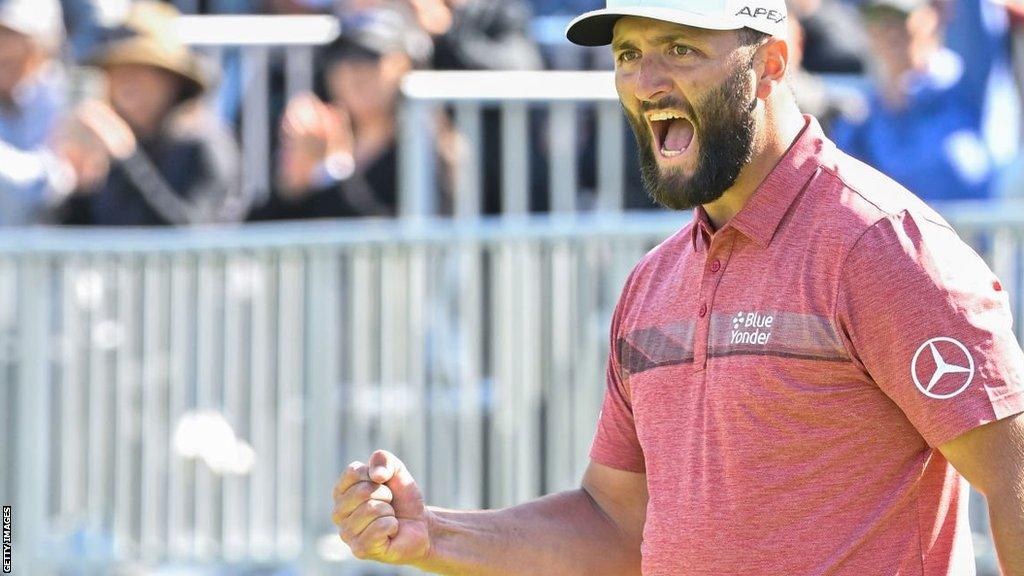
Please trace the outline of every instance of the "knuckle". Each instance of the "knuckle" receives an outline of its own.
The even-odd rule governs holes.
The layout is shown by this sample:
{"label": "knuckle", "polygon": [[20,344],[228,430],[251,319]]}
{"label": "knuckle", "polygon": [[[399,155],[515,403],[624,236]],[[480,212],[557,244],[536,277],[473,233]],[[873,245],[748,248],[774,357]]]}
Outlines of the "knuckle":
{"label": "knuckle", "polygon": [[373,548],[361,539],[349,545],[351,550],[352,550],[353,556],[361,560],[372,559],[374,551]]}
{"label": "knuckle", "polygon": [[354,542],[356,535],[353,531],[351,526],[347,523],[342,523],[340,527],[339,534],[342,540],[351,546]]}

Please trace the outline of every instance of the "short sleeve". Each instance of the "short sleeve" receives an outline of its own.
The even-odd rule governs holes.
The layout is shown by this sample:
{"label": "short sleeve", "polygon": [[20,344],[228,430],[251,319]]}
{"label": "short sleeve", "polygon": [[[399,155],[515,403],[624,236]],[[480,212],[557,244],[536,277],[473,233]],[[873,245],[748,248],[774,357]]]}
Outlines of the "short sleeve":
{"label": "short sleeve", "polygon": [[600,464],[621,470],[639,473],[645,473],[645,462],[642,450],[637,436],[627,380],[620,364],[619,337],[622,313],[631,281],[627,281],[626,287],[616,309],[612,319],[610,334],[610,346],[606,377],[606,390],[590,454],[591,459]]}
{"label": "short sleeve", "polygon": [[947,226],[907,212],[882,219],[864,233],[848,256],[839,281],[835,318],[852,356],[885,394],[895,402],[929,445],[936,447],[976,427],[1024,411],[1024,354],[1013,333],[1008,295],[982,259]]}

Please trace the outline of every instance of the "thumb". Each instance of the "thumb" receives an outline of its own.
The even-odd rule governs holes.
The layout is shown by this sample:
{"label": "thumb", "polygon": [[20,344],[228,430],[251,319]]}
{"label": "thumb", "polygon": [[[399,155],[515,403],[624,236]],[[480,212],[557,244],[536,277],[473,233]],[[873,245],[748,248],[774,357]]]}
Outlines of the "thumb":
{"label": "thumb", "polygon": [[369,475],[371,480],[379,484],[384,484],[392,480],[400,471],[405,472],[405,465],[393,454],[384,450],[376,450],[370,457],[368,461]]}

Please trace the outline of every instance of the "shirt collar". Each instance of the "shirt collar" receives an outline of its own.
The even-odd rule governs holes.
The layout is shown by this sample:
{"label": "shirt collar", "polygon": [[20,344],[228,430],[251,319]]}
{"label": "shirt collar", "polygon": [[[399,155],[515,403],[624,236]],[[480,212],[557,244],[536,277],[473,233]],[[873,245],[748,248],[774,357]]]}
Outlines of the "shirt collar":
{"label": "shirt collar", "polygon": [[763,248],[770,243],[779,224],[807,183],[816,172],[821,163],[821,156],[835,146],[825,136],[817,120],[811,116],[804,115],[806,126],[775,167],[758,187],[747,203],[727,224],[746,236]]}

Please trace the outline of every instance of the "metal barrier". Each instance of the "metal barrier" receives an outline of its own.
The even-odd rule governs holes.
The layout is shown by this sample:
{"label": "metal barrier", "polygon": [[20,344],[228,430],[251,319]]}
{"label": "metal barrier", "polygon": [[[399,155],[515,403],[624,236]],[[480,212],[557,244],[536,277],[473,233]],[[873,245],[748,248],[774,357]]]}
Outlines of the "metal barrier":
{"label": "metal barrier", "polygon": [[[282,58],[286,99],[303,92],[311,92],[314,86],[314,50],[318,46],[330,43],[340,34],[339,21],[332,16],[182,16],[179,21],[178,33],[183,42],[196,48],[217,65],[219,69],[238,76],[228,79],[238,83],[237,89],[241,99],[241,116],[242,187],[248,197],[264,201],[271,190],[271,130],[271,121],[270,72],[272,64]],[[239,67],[229,62],[232,50],[238,50]]]}
{"label": "metal barrier", "polygon": [[530,108],[539,106],[547,110],[545,163],[547,167],[550,212],[569,213],[578,211],[577,171],[579,148],[580,110],[594,108],[597,167],[594,207],[599,211],[617,212],[622,210],[625,160],[627,152],[623,117],[610,72],[544,72],[414,72],[405,77],[402,89],[405,100],[402,112],[400,147],[400,211],[403,216],[414,217],[437,214],[440,203],[436,176],[434,131],[429,129],[438,110],[447,107],[453,108],[455,127],[465,144],[455,182],[453,209],[456,218],[473,218],[480,215],[483,191],[483,169],[484,109],[497,109],[500,114],[500,187],[502,215],[518,216],[529,212],[532,145],[534,141],[530,123]]}
{"label": "metal barrier", "polygon": [[[433,504],[464,508],[503,506],[578,484],[601,399],[610,313],[626,274],[647,249],[683,224],[685,215],[662,214],[457,222],[450,221],[301,223],[228,230],[28,230],[0,235],[0,419],[9,442],[0,442],[0,501],[14,503],[16,573],[38,575],[73,567],[81,573],[107,574],[118,563],[212,562],[237,565],[292,563],[306,573],[363,573],[370,568],[347,557],[329,522],[331,488],[342,466],[380,446],[394,450],[407,462]],[[1020,313],[1024,210],[957,208],[955,222],[986,249]],[[979,536],[979,563],[991,565],[991,550]],[[976,529],[985,532],[984,515],[974,510]]]}

